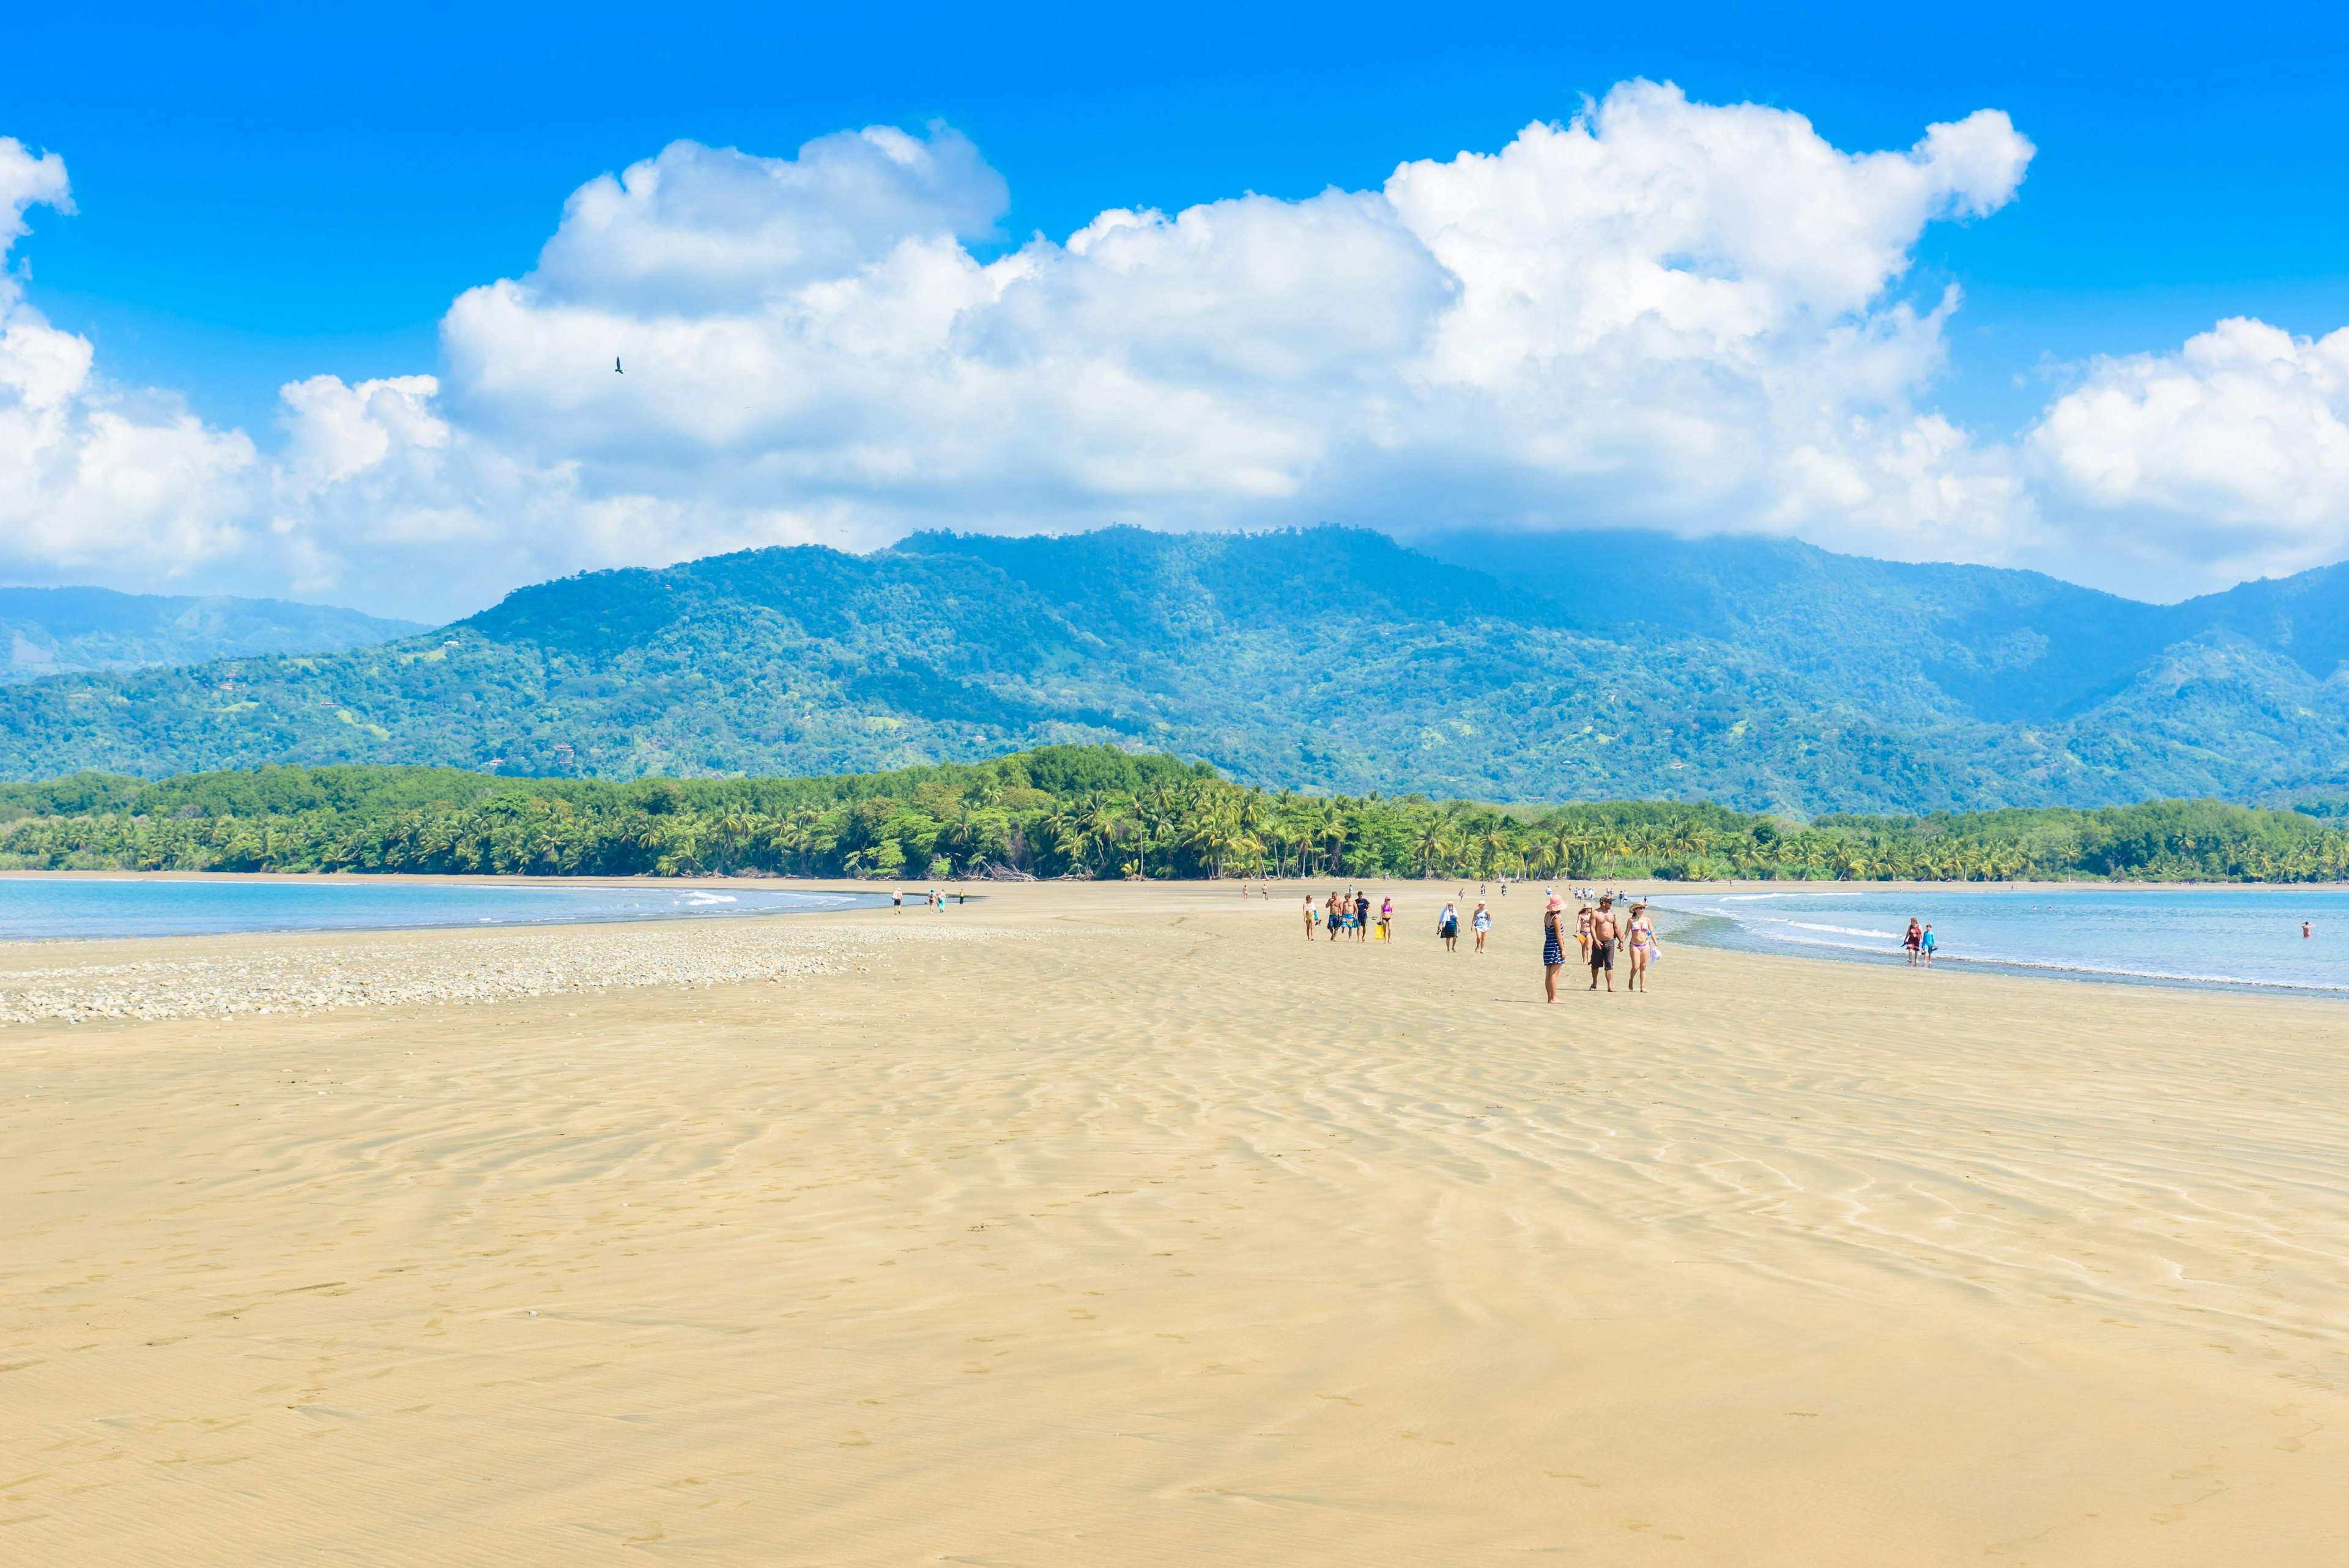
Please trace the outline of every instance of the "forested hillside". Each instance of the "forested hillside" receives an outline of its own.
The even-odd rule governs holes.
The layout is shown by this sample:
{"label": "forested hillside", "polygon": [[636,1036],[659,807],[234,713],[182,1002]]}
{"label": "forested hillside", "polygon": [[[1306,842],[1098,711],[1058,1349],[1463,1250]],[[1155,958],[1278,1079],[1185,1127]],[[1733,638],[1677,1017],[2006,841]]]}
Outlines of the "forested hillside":
{"label": "forested hillside", "polygon": [[792,874],[885,877],[1043,877],[1384,876],[1991,879],[2029,877],[2297,881],[2341,878],[2349,868],[2349,833],[2303,815],[2174,800],[2085,813],[2066,809],[1794,822],[1697,804],[1615,802],[1509,811],[1471,802],[1366,796],[1312,797],[1241,787],[1172,755],[1058,746],[993,760],[854,776],[636,781],[513,780],[433,768],[264,769],[145,781],[102,774],[0,788],[0,867],[583,875]]}
{"label": "forested hillside", "polygon": [[1374,789],[1522,802],[1659,797],[1796,814],[2108,805],[2162,795],[2279,799],[2349,784],[2349,630],[2335,568],[2168,607],[2141,605],[2023,573],[1869,562],[1776,542],[1597,535],[1452,539],[1444,562],[1365,531],[1327,528],[1259,535],[1165,535],[1123,528],[1065,539],[917,535],[867,557],[812,547],[752,551],[657,570],[605,572],[540,585],[442,631],[372,649],[53,679],[0,691],[0,774],[33,779],[89,767],[144,775],[269,762],[430,763],[517,774],[610,778],[842,772],[982,758],[1039,744],[1111,741],[1183,753],[1253,784],[1358,793]]}

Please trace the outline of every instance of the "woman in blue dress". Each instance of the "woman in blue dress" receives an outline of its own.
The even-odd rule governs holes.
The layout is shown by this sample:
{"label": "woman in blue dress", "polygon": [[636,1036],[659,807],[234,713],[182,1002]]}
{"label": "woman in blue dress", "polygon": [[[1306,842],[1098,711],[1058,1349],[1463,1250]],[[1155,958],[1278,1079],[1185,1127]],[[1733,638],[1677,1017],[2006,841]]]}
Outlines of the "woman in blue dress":
{"label": "woman in blue dress", "polygon": [[1548,901],[1543,926],[1545,937],[1543,956],[1547,998],[1551,1004],[1557,1002],[1558,976],[1565,963],[1563,946],[1565,915],[1563,899],[1553,894]]}

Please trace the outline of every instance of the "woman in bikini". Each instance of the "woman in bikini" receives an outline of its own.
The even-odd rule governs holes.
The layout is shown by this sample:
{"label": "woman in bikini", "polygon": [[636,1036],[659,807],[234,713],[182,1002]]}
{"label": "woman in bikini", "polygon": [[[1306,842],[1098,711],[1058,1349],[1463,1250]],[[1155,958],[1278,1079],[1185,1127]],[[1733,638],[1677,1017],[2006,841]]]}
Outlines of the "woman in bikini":
{"label": "woman in bikini", "polygon": [[1480,954],[1485,953],[1487,936],[1491,923],[1491,915],[1485,904],[1480,900],[1472,918],[1472,924],[1475,939],[1475,950]]}
{"label": "woman in bikini", "polygon": [[1650,964],[1659,950],[1651,924],[1647,916],[1647,905],[1643,902],[1632,905],[1627,929],[1630,944],[1630,960],[1629,989],[1644,992],[1647,989],[1645,981]]}

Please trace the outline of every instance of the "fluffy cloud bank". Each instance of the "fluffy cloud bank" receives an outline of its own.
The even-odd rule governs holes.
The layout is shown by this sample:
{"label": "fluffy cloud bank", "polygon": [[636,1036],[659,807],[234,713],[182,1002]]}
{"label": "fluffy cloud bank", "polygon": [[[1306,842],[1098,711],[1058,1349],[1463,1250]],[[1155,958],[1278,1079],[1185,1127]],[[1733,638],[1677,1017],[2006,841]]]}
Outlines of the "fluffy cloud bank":
{"label": "fluffy cloud bank", "polygon": [[2048,471],[2050,498],[2107,547],[2175,568],[2179,575],[2230,579],[2330,563],[2349,555],[2349,327],[2312,341],[2255,320],[2236,317],[2189,340],[2177,354],[2101,358],[2091,366],[2083,384],[2056,400],[2030,435],[2031,447]]}
{"label": "fluffy cloud bank", "polygon": [[[1003,244],[1004,182],[953,130],[841,132],[780,160],[683,143],[574,192],[533,272],[467,291],[442,322],[443,372],[347,384],[326,374],[285,388],[282,450],[264,459],[242,433],[207,430],[168,399],[111,388],[93,373],[88,343],[48,326],[0,280],[0,570],[41,577],[170,574],[423,613],[463,611],[521,582],[563,571],[776,541],[876,545],[911,527],[1252,526],[1338,519],[1419,533],[1466,523],[1769,530],[1879,555],[2025,560],[2046,541],[2042,493],[2125,550],[2187,570],[2299,560],[2341,535],[2340,338],[2308,345],[2232,323],[2175,358],[2100,362],[2019,447],[1978,441],[1925,405],[1956,295],[1911,300],[1900,289],[1927,224],[1985,217],[2013,198],[2033,149],[1996,110],[1931,127],[1907,151],[1847,154],[1785,110],[1692,104],[1671,87],[1630,82],[1566,125],[1533,124],[1500,151],[1402,164],[1380,190],[1102,213],[1069,238]],[[0,141],[0,238],[16,243],[27,205],[67,202],[64,165]]]}
{"label": "fluffy cloud bank", "polygon": [[[17,277],[0,272],[0,565],[37,576],[62,573],[93,578],[118,575],[125,564],[197,561],[231,552],[240,540],[237,521],[249,509],[246,478],[257,462],[252,443],[240,433],[212,431],[169,397],[127,395],[96,378],[90,343],[55,327],[25,302]],[[26,213],[37,204],[71,212],[66,165],[54,151],[36,158],[13,138],[0,138],[0,256],[27,233]]]}
{"label": "fluffy cloud bank", "polygon": [[1380,191],[1103,213],[1063,244],[1040,237],[988,262],[968,245],[1000,215],[1004,188],[960,137],[876,131],[826,139],[781,161],[681,144],[575,195],[536,273],[468,292],[443,323],[452,403],[471,424],[547,463],[577,462],[585,490],[720,506],[748,527],[877,538],[917,524],[1060,528],[1116,519],[1177,527],[1340,518],[1412,529],[1466,521],[1801,528],[1894,549],[1924,524],[1992,547],[2013,515],[2013,480],[1910,400],[1940,363],[1948,299],[1922,310],[1886,296],[1929,221],[1988,213],[2012,198],[2032,149],[1996,111],[1932,129],[1907,152],[1845,155],[1783,110],[1692,105],[1672,88],[1633,83],[1568,126],[1532,125],[1501,152],[1402,165]]}

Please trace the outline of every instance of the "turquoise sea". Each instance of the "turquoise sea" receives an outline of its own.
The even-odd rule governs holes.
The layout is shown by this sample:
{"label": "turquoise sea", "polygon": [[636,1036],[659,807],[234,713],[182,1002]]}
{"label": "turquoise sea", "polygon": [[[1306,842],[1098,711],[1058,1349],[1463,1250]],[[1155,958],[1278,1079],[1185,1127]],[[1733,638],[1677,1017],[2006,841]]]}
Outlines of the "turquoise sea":
{"label": "turquoise sea", "polygon": [[2112,981],[2349,994],[2349,890],[2265,887],[2156,890],[2089,887],[2049,892],[1961,888],[1916,892],[1845,890],[1812,886],[1779,891],[1666,893],[1651,900],[1672,919],[1659,931],[1665,940],[1813,957],[1903,964],[1900,937],[1911,917],[1931,925],[1939,943],[1937,964]]}
{"label": "turquoise sea", "polygon": [[220,879],[0,876],[0,940],[148,937],[258,931],[552,924],[749,916],[843,909],[886,901],[879,895],[647,884],[563,885],[516,882],[441,883],[363,879]]}

